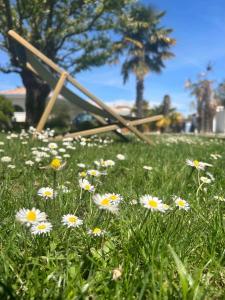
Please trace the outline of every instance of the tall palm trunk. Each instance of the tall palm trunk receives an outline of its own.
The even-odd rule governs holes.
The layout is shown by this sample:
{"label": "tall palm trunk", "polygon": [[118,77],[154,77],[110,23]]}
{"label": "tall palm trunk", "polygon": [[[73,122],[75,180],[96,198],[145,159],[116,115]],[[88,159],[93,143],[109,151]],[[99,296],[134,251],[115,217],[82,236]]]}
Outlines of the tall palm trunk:
{"label": "tall palm trunk", "polygon": [[137,76],[136,81],[136,100],[137,116],[138,118],[142,118],[143,116],[143,102],[144,98],[143,100],[144,88],[144,79],[142,78],[138,78]]}
{"label": "tall palm trunk", "polygon": [[48,84],[44,82],[32,72],[31,71],[27,69],[23,69],[21,73],[21,77],[24,85],[26,89],[26,123],[27,127],[30,126],[36,126],[44,110],[46,101],[48,96],[50,92],[50,88]]}

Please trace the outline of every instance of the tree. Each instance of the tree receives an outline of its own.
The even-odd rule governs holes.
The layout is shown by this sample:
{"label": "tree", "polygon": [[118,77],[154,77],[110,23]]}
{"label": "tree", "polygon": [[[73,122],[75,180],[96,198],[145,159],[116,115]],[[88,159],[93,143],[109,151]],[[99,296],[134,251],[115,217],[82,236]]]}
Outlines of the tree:
{"label": "tree", "polygon": [[4,97],[0,95],[0,128],[3,129],[9,129],[11,126],[11,122],[14,110],[13,106],[11,102],[11,101]]}
{"label": "tree", "polygon": [[185,85],[191,92],[192,93],[190,94],[195,96],[197,101],[197,113],[198,131],[207,132],[211,132],[212,130],[213,122],[213,118],[216,112],[217,100],[214,94],[213,85],[213,81],[208,79],[208,75],[212,68],[209,64],[206,68],[206,71],[198,75],[198,80],[195,82],[190,81],[192,80],[188,80]]}
{"label": "tree", "polygon": [[161,19],[165,14],[165,12],[156,12],[152,7],[139,4],[136,4],[132,6],[126,18],[122,19],[117,32],[122,36],[122,40],[115,45],[116,51],[121,55],[126,56],[122,66],[122,73],[124,84],[128,79],[130,74],[133,73],[136,78],[136,97],[137,117],[143,117],[143,107],[142,107],[144,96],[144,79],[149,72],[153,72],[160,73],[165,66],[163,61],[174,56],[169,50],[170,47],[175,44],[175,39],[169,37],[169,35],[173,30],[160,26]]}
{"label": "tree", "polygon": [[75,73],[93,66],[97,66],[102,64],[111,56],[111,42],[108,34],[117,22],[118,17],[122,14],[132,0],[98,0],[94,1],[86,0],[45,0],[41,1],[37,0],[0,0],[0,49],[9,55],[9,65],[0,65],[0,71],[7,73],[14,72],[19,74],[26,89],[26,109],[27,123],[30,125],[36,125],[42,113],[45,106],[45,102],[50,91],[49,85],[18,61],[12,41],[8,38],[7,31],[13,29],[21,35],[46,55],[66,69],[73,73]]}
{"label": "tree", "polygon": [[169,95],[165,95],[163,99],[162,108],[162,113],[165,117],[166,116],[169,114],[171,106],[171,99]]}
{"label": "tree", "polygon": [[218,85],[218,86],[215,91],[215,96],[217,100],[218,98],[219,103],[223,106],[225,106],[225,81],[224,81],[222,82]]}

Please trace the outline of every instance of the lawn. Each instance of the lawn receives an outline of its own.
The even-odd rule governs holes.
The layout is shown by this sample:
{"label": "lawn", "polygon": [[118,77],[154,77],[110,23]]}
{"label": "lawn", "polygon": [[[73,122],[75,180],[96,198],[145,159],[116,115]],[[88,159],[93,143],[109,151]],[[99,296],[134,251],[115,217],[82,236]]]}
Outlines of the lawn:
{"label": "lawn", "polygon": [[[153,137],[154,143],[151,147],[135,140],[129,143],[123,143],[118,140],[92,138],[85,141],[60,142],[55,145],[46,140],[38,141],[30,139],[26,135],[18,136],[1,134],[0,139],[0,251],[0,299],[159,299],[224,299],[225,271],[225,232],[224,228],[225,206],[224,192],[225,162],[224,150],[225,144],[223,140],[171,135]],[[193,166],[187,165],[186,159],[194,160]],[[45,186],[54,190],[42,190]],[[85,174],[88,182],[84,181]]]}

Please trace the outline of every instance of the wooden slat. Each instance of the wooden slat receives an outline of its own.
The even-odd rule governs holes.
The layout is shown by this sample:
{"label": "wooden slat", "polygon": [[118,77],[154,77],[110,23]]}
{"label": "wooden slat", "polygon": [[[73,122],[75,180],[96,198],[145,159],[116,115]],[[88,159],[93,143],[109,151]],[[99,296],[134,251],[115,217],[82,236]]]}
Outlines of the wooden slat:
{"label": "wooden slat", "polygon": [[[109,107],[101,100],[97,97],[91,93],[79,83],[70,75],[68,75],[68,81],[69,81],[78,89],[98,105],[110,114],[116,119],[125,127],[127,127],[127,128],[141,139],[149,144],[151,143],[149,139],[132,125],[131,123],[127,123],[127,121],[121,116],[117,114],[114,110]],[[15,31],[11,30],[7,33],[25,47],[31,52],[42,60],[57,72],[61,74],[65,71],[60,68],[52,61],[28,42],[19,35],[15,32]]]}
{"label": "wooden slat", "polygon": [[[60,140],[63,138],[71,137],[73,138],[81,136],[81,137],[86,136],[94,135],[97,134],[112,131],[121,129],[125,129],[124,128],[120,128],[120,126],[116,124],[112,124],[114,125],[109,125],[98,128],[88,129],[90,130],[85,130],[73,133],[66,134],[65,136],[57,136],[53,139],[56,140]],[[154,116],[136,120],[128,122],[126,123],[129,123],[135,126],[139,125],[156,121],[162,118],[164,116],[160,115],[156,115],[158,116]]]}
{"label": "wooden slat", "polygon": [[63,86],[68,74],[65,72],[63,72],[53,92],[52,96],[49,101],[45,109],[37,126],[36,130],[37,132],[41,132],[43,129],[46,123],[50,113],[51,113],[52,109]]}

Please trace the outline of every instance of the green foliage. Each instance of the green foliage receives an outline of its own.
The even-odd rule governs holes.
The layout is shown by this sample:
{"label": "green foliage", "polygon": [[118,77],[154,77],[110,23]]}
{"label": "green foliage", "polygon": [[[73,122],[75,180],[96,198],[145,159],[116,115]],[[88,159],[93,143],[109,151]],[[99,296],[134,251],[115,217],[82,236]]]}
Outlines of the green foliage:
{"label": "green foliage", "polygon": [[133,0],[100,0],[94,1],[86,0],[82,1],[72,0],[53,0],[37,1],[39,0],[22,1],[18,0],[14,1],[4,0],[0,2],[0,43],[1,49],[8,51],[10,55],[11,68],[9,65],[2,66],[1,70],[7,72],[13,71],[20,72],[21,65],[16,58],[14,47],[7,35],[8,30],[13,29],[20,34],[32,44],[54,61],[72,72],[76,72],[104,63],[106,59],[111,53],[110,49],[111,41],[108,32],[114,28],[117,23],[118,18],[126,9]]}
{"label": "green foliage", "polygon": [[[224,179],[225,173],[224,140],[168,135],[151,138],[155,143],[150,147],[140,142],[122,143],[115,142],[104,147],[92,146],[81,146],[79,142],[74,142],[75,150],[66,149],[70,156],[64,169],[57,172],[56,180],[59,185],[67,185],[71,192],[67,193],[59,192],[55,200],[45,200],[37,196],[37,190],[44,186],[52,187],[55,179],[52,170],[39,168],[37,161],[33,167],[25,165],[25,160],[33,159],[32,147],[46,147],[46,143],[30,139],[26,145],[19,139],[8,140],[1,134],[0,139],[6,143],[1,148],[14,159],[11,163],[16,165],[16,169],[9,169],[0,161],[1,189],[0,213],[1,223],[0,237],[1,243],[0,266],[0,299],[22,299],[26,300],[37,299],[65,300],[84,299],[143,299],[224,299],[225,258],[224,254],[225,236],[224,222],[225,208],[224,201],[215,200],[214,196],[224,197]],[[117,165],[107,170],[107,175],[99,178],[95,181],[97,193],[116,192],[124,196],[118,216],[97,208],[91,201],[92,195],[83,191],[81,198],[78,183],[78,163],[84,162],[90,168],[95,168],[94,161],[101,158],[115,160]],[[53,225],[53,230],[47,236],[32,236],[28,227],[22,225],[14,219],[16,212],[23,207],[28,208],[34,207],[46,212]],[[134,204],[133,199],[137,200],[144,194],[157,196],[174,209],[163,213],[146,211],[140,204]],[[205,171],[193,170],[184,163],[187,158],[200,160],[212,164],[210,171],[215,176],[215,181],[208,185],[204,184],[197,195],[196,192],[199,186],[198,180],[200,176],[207,176]],[[85,221],[81,228],[67,228],[61,224],[62,214],[75,213]],[[190,205],[190,210],[186,211],[174,208],[173,195],[182,196]],[[87,234],[87,230],[97,225],[106,231],[105,236],[93,238]],[[118,280],[112,281],[112,272],[121,265],[122,275]],[[116,156],[119,152],[126,156],[125,161],[116,161]],[[209,157],[213,152],[223,156],[215,160]],[[142,169],[145,164],[153,167],[151,171]],[[46,166],[51,158],[45,158],[41,165]],[[65,147],[59,142],[58,147]]]}
{"label": "green foliage", "polygon": [[11,124],[11,120],[13,115],[14,109],[12,104],[11,101],[0,95],[0,128],[3,129],[9,128]]}
{"label": "green foliage", "polygon": [[64,101],[57,101],[50,116],[46,125],[46,127],[48,127],[57,131],[59,130],[62,131],[68,131],[71,121],[70,112],[70,108],[69,104]]}
{"label": "green foliage", "polygon": [[138,79],[142,79],[150,72],[160,72],[165,67],[164,60],[175,56],[169,50],[171,46],[175,44],[175,39],[168,37],[173,30],[161,26],[161,19],[165,13],[163,12],[156,12],[152,7],[139,4],[135,4],[131,8],[127,17],[122,19],[117,31],[122,37],[121,42],[117,43],[116,47],[118,54],[122,53],[126,57],[122,67],[122,75],[125,83],[131,73],[134,73]]}
{"label": "green foliage", "polygon": [[221,105],[225,106],[225,80],[222,82],[221,82],[215,90],[215,95]]}

